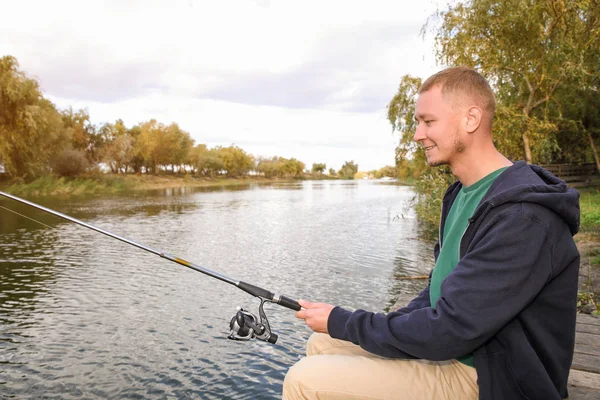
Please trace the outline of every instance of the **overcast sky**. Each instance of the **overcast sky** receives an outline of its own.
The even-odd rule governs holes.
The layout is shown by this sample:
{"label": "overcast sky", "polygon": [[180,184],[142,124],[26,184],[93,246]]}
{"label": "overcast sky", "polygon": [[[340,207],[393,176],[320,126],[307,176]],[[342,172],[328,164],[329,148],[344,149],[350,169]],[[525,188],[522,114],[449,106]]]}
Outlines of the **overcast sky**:
{"label": "overcast sky", "polygon": [[314,162],[323,162],[337,170],[346,161],[354,160],[362,172],[394,164],[394,148],[397,140],[386,117],[386,106],[396,91],[401,76],[408,74],[425,78],[437,71],[431,34],[424,39],[419,35],[422,26],[442,1],[432,0],[339,1],[335,0],[280,0],[58,1],[21,1],[2,1],[3,18],[0,27],[0,55],[14,55],[25,72],[39,81],[45,95],[59,107],[87,108],[94,124],[123,119],[128,127],[153,118],[164,124],[176,122],[198,142],[210,147],[236,145],[256,156],[280,156],[300,159],[310,168]]}

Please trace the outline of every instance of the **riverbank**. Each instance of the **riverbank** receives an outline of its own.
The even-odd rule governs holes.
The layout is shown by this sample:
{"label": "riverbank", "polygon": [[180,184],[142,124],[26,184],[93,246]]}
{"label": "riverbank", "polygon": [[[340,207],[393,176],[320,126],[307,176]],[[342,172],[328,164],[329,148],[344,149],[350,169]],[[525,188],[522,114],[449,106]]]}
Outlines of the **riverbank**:
{"label": "riverbank", "polygon": [[221,187],[252,184],[264,184],[277,182],[281,183],[297,181],[297,179],[269,179],[261,177],[227,178],[199,178],[188,175],[147,175],[102,174],[78,178],[60,178],[52,176],[43,177],[29,183],[11,182],[0,182],[0,189],[9,193],[19,196],[33,197],[44,196],[62,196],[85,195],[114,194],[141,190],[162,189],[185,187]]}
{"label": "riverbank", "polygon": [[[43,177],[29,183],[11,182],[5,181],[0,183],[0,190],[22,197],[56,196],[60,197],[84,195],[100,195],[124,193],[141,190],[162,189],[185,187],[223,187],[244,185],[294,182],[301,179],[269,179],[257,176],[238,178],[200,178],[187,175],[147,175],[98,174],[79,178],[68,179],[51,176]],[[600,304],[600,191],[596,189],[581,189],[581,232],[574,236],[581,255],[580,282],[580,310],[589,313],[599,314]],[[335,179],[325,176],[318,179]]]}

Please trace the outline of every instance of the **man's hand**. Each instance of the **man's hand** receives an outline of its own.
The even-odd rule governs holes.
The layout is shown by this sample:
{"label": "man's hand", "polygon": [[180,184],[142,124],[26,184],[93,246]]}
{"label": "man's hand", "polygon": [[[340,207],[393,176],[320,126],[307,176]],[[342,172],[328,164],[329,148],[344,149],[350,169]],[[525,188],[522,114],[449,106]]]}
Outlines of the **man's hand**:
{"label": "man's hand", "polygon": [[324,303],[314,303],[304,300],[298,300],[298,302],[303,309],[302,309],[296,313],[296,318],[304,319],[308,326],[316,332],[324,333],[328,333],[327,323],[330,313],[335,306]]}

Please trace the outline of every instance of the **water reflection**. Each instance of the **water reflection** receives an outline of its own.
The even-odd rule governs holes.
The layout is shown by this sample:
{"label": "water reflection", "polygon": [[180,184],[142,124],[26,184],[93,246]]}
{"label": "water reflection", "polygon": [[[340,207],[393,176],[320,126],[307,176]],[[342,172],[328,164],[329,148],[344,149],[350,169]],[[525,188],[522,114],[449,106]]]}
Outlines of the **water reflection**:
{"label": "water reflection", "polygon": [[[281,337],[276,345],[254,342],[232,342],[225,339],[229,320],[238,304],[256,313],[257,301],[236,288],[84,228],[11,202],[1,204],[49,224],[50,229],[0,209],[0,361],[3,365],[0,380],[4,395],[20,398],[58,397],[63,398],[156,398],[279,399],[284,373],[302,355],[309,330],[289,310],[269,304],[266,309],[273,330]],[[398,293],[418,292],[421,282],[393,280],[394,276],[427,274],[432,265],[431,246],[418,241],[416,219],[407,205],[413,195],[409,188],[365,182],[322,181],[248,186],[244,188],[196,188],[150,191],[131,195],[60,200],[45,198],[34,201],[148,246],[168,252],[221,273],[294,297],[325,301],[351,308],[382,310]]]}

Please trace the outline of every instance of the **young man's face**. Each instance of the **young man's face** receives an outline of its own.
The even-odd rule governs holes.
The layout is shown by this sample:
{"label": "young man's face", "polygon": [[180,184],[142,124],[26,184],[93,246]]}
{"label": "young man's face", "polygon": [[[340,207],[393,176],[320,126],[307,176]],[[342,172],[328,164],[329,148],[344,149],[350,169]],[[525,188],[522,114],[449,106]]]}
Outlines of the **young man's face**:
{"label": "young man's face", "polygon": [[460,120],[458,112],[444,99],[439,86],[436,86],[431,89],[420,94],[416,103],[415,110],[415,118],[418,125],[413,140],[420,143],[425,149],[429,166],[436,166],[448,164],[452,165],[452,160],[459,154],[463,152],[465,148],[460,139]]}

